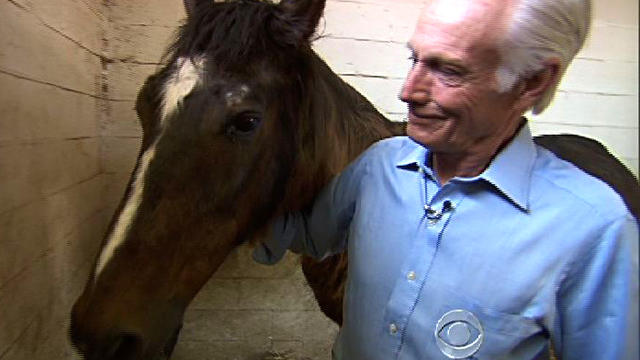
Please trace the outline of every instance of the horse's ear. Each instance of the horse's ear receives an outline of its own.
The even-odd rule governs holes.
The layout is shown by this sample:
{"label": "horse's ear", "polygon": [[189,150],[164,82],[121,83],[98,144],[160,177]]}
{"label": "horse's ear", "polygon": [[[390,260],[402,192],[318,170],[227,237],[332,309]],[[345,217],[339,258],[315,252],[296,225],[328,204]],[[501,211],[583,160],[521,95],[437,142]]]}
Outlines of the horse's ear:
{"label": "horse's ear", "polygon": [[198,6],[200,6],[200,3],[211,1],[211,2],[215,0],[183,0],[185,11],[188,17],[191,17],[195,13]]}
{"label": "horse's ear", "polygon": [[283,12],[295,20],[297,29],[302,36],[302,40],[308,40],[313,34],[323,13],[326,0],[281,0],[278,6],[282,9]]}

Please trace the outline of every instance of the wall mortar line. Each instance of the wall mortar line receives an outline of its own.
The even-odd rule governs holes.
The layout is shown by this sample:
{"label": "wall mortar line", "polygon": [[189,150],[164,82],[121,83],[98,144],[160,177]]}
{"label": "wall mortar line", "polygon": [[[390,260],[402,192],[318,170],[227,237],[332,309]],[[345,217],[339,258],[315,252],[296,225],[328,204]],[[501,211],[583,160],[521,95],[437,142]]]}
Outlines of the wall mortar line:
{"label": "wall mortar line", "polygon": [[100,96],[86,92],[50,82],[42,80],[31,78],[25,75],[19,74],[8,70],[0,69],[0,73],[20,79],[37,83],[51,86],[56,88],[74,93],[88,96],[93,98],[105,100],[110,101],[119,101],[117,102],[132,101],[129,99],[114,99],[104,98]]}

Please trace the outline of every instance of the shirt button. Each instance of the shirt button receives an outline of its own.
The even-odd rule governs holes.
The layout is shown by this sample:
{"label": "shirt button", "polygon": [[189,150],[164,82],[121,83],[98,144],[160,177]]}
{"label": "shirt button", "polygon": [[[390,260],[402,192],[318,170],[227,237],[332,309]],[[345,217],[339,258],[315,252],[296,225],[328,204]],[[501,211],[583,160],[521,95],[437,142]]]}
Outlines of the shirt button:
{"label": "shirt button", "polygon": [[389,326],[389,330],[390,334],[395,335],[397,333],[398,329],[396,324],[395,323],[391,323]]}
{"label": "shirt button", "polygon": [[412,281],[416,279],[416,273],[413,271],[409,271],[407,275],[407,279]]}

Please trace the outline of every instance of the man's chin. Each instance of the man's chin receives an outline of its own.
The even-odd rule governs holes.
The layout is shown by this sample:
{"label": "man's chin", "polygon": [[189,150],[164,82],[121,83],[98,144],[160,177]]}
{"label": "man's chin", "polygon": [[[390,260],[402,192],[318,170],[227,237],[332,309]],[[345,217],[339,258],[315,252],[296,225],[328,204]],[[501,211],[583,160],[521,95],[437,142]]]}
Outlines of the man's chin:
{"label": "man's chin", "polygon": [[428,130],[424,127],[409,122],[406,129],[407,135],[410,138],[414,141],[424,146],[429,147],[433,140],[434,135],[432,131]]}

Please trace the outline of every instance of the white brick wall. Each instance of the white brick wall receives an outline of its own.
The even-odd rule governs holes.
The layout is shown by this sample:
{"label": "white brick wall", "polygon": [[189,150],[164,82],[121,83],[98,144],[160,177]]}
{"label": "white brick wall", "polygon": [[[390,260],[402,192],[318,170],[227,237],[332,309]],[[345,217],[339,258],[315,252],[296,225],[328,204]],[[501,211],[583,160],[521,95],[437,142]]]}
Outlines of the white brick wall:
{"label": "white brick wall", "polygon": [[[559,86],[560,90],[550,108],[539,116],[530,116],[534,134],[562,133],[573,133],[595,138],[604,144],[638,176],[638,2],[627,0],[595,0],[592,31],[585,47],[578,55]],[[319,32],[325,37],[316,41],[314,47],[336,72],[365,95],[388,117],[398,120],[404,116],[406,107],[397,97],[409,64],[406,59],[409,54],[404,45],[410,36],[422,3],[414,0],[328,0],[324,23]]]}

